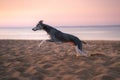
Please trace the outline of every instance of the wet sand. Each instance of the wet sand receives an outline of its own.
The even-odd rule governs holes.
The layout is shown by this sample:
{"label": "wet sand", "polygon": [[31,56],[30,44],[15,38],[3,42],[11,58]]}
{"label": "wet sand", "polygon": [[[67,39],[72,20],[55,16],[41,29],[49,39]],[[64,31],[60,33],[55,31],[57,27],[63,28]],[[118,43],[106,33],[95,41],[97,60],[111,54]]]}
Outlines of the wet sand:
{"label": "wet sand", "polygon": [[92,55],[90,56],[82,56],[76,57],[75,54],[75,47],[72,45],[68,43],[61,44],[57,44],[49,42],[48,42],[44,44],[40,47],[38,47],[38,45],[40,41],[34,40],[0,40],[0,80],[120,80],[120,41],[85,41],[91,46],[88,46],[84,44],[84,50],[88,53]]}

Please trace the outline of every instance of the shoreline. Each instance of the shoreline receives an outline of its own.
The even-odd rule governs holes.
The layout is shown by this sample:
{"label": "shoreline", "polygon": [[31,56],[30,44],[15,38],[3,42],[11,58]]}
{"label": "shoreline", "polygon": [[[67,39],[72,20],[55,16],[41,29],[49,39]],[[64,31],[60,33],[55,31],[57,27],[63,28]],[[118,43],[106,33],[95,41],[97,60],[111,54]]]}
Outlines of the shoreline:
{"label": "shoreline", "polygon": [[[48,40],[46,39],[0,39],[0,41],[3,40],[9,40],[7,41],[11,40],[15,41],[16,40],[21,41],[19,40],[24,41],[37,41]],[[84,41],[120,41],[120,40],[81,40]]]}

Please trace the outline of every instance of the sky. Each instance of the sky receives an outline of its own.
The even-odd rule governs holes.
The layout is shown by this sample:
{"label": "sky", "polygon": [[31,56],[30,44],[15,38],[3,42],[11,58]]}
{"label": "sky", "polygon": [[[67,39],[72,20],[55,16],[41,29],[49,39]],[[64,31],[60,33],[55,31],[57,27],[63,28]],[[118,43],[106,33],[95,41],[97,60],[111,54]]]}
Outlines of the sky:
{"label": "sky", "polygon": [[38,22],[40,20],[44,20],[44,23],[55,26],[71,26],[90,25],[119,25],[120,23],[120,0],[0,0],[0,27],[24,27],[35,26]]}

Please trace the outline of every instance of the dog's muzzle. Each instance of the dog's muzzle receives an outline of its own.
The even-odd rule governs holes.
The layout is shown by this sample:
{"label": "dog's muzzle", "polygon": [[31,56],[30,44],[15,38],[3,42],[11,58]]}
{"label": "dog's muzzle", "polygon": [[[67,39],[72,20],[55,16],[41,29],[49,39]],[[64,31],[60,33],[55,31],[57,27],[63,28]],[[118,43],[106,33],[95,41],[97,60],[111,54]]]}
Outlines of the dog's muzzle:
{"label": "dog's muzzle", "polygon": [[32,30],[35,31],[37,30],[33,28]]}

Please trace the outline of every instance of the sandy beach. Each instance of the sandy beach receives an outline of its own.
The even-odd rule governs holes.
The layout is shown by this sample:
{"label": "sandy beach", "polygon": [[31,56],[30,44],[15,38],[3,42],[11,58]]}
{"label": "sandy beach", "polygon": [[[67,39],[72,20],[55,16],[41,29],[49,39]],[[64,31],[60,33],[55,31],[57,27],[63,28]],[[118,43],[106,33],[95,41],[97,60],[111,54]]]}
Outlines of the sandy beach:
{"label": "sandy beach", "polygon": [[36,40],[0,40],[0,80],[120,80],[120,41],[86,41],[90,46],[84,45],[86,44],[83,45],[84,49],[87,53],[91,54],[91,56],[81,56],[77,57],[75,56],[76,52],[75,51],[75,47],[71,44],[68,43],[58,44],[50,42],[48,42],[44,44],[40,47],[38,47],[38,45],[40,41]]}

